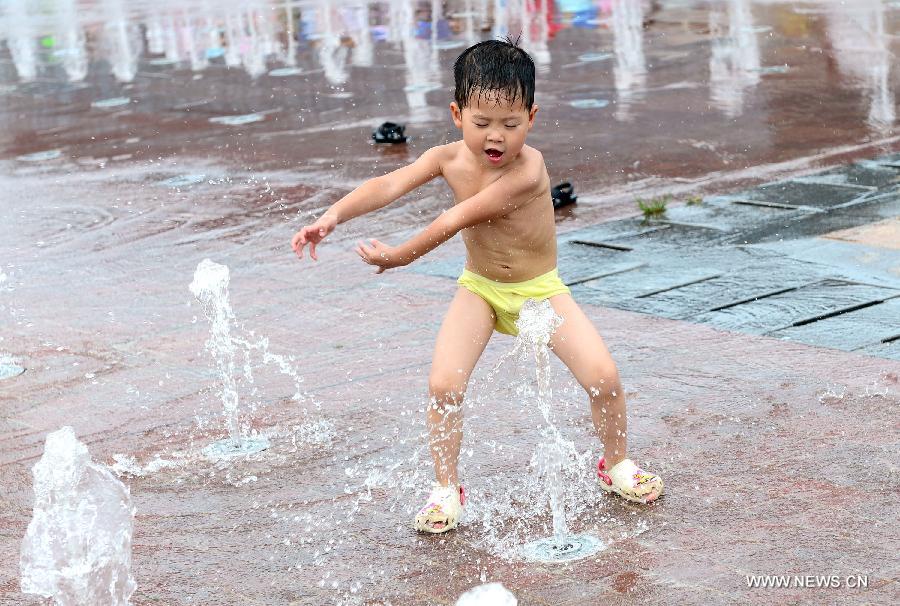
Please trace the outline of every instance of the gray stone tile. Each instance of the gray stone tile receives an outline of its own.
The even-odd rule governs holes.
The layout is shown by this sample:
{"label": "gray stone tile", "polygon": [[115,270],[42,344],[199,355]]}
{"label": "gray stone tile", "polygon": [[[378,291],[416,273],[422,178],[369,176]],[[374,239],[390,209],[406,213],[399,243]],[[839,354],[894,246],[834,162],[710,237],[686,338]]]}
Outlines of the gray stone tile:
{"label": "gray stone tile", "polygon": [[463,270],[465,263],[465,256],[459,256],[459,257],[444,259],[436,261],[427,260],[412,264],[409,268],[412,272],[433,276],[457,279]]}
{"label": "gray stone tile", "polygon": [[858,353],[866,355],[900,361],[900,338],[887,343],[881,343],[868,346],[855,350]]}
{"label": "gray stone tile", "polygon": [[676,248],[706,246],[722,241],[728,234],[718,229],[706,226],[674,223],[659,219],[648,224],[648,228],[639,233],[619,235],[613,239],[606,239],[591,233],[582,234],[571,241],[600,247],[610,245],[637,250],[658,250],[664,248]]}
{"label": "gray stone tile", "polygon": [[787,206],[792,207],[806,207],[826,209],[848,203],[869,192],[867,188],[844,185],[835,185],[823,183],[806,183],[798,181],[786,181],[762,186],[733,195],[743,201]]}
{"label": "gray stone tile", "polygon": [[814,237],[833,231],[860,226],[894,216],[900,211],[900,192],[890,191],[867,195],[852,206],[832,210],[826,212],[799,213],[789,216],[785,216],[785,220],[750,228],[738,233],[733,234],[724,239],[722,243],[751,244]]}
{"label": "gray stone tile", "polygon": [[860,243],[821,238],[809,238],[741,247],[748,250],[769,251],[779,257],[815,264],[821,271],[829,273],[832,277],[895,288],[900,288],[900,251],[864,245]]}
{"label": "gray stone tile", "polygon": [[710,279],[644,297],[640,311],[674,319],[688,319],[699,314],[734,305],[740,302],[749,302],[819,281],[828,276],[827,269],[788,258],[779,258],[774,260],[736,268],[732,272]]}
{"label": "gray stone tile", "polygon": [[707,200],[700,204],[679,206],[669,209],[659,220],[660,222],[688,225],[727,232],[742,232],[749,228],[757,227],[775,222],[782,222],[808,213],[804,211],[775,207],[754,206],[734,203],[728,198],[720,197]]}
{"label": "gray stone tile", "polygon": [[880,157],[874,159],[874,162],[891,167],[896,167],[900,168],[900,153],[895,153]]}
{"label": "gray stone tile", "polygon": [[633,217],[590,226],[585,228],[568,232],[560,236],[560,243],[575,241],[597,243],[609,242],[615,244],[618,239],[654,233],[666,228],[664,225],[650,224],[639,217]]}
{"label": "gray stone tile", "polygon": [[885,302],[802,325],[771,332],[770,336],[847,351],[858,350],[869,346],[880,347],[884,341],[900,336],[900,289],[896,297]]}
{"label": "gray stone tile", "polygon": [[714,277],[720,274],[717,269],[698,265],[676,271],[669,265],[657,264],[647,264],[632,270],[581,283],[572,288],[573,293],[587,302],[606,305],[613,304],[624,309],[623,303],[628,300],[642,297],[661,290],[675,288],[697,281]]}
{"label": "gray stone tile", "polygon": [[882,188],[897,184],[900,177],[900,168],[888,166],[871,161],[864,161],[817,174],[795,179],[794,181],[806,183],[825,183],[835,185],[845,185],[876,188]]}
{"label": "gray stone tile", "polygon": [[618,249],[583,245],[566,241],[559,243],[558,252],[558,266],[561,278],[568,286],[606,275],[631,269],[644,263],[631,252]]}
{"label": "gray stone tile", "polygon": [[692,320],[725,329],[755,334],[766,334],[789,327],[799,325],[867,304],[885,300],[896,295],[896,290],[877,286],[827,279],[776,295],[697,315]]}

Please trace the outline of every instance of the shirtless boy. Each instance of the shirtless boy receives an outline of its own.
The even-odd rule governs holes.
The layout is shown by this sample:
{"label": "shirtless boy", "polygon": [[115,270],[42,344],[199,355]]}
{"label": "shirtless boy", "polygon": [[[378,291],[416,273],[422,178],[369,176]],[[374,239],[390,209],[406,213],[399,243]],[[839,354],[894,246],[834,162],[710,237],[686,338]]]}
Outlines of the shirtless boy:
{"label": "shirtless boy", "polygon": [[438,333],[430,371],[427,421],[436,480],[427,502],[415,517],[414,526],[420,531],[440,534],[457,526],[465,499],[456,471],[462,436],[462,403],[470,375],[494,330],[515,336],[517,315],[525,299],[548,300],[563,322],[551,337],[549,345],[587,392],[594,425],[605,451],[597,466],[601,489],[644,504],[661,496],[664,482],[656,475],[642,470],[626,456],[626,404],[616,366],[599,334],[558,276],[556,233],[548,173],[541,152],[524,144],[539,107],[534,104],[535,68],[529,55],[510,41],[489,40],[470,47],[459,56],[454,65],[455,101],[449,104],[453,122],[462,133],[462,140],[427,150],[412,164],[368,181],[331,206],[317,221],[300,229],[292,238],[292,248],[301,259],[308,243],[310,256],[316,261],[316,246],[338,225],[384,206],[440,175],[453,191],[456,203],[411,239],[394,247],[374,239],[355,248],[363,261],[377,268],[376,273],[409,264],[461,232],[468,256],[457,289]]}

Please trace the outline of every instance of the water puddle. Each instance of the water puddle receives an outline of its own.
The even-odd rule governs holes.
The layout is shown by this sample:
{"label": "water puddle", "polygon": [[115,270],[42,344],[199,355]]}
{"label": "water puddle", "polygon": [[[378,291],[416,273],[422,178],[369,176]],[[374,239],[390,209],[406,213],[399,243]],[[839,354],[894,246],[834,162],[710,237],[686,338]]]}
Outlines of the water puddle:
{"label": "water puddle", "polygon": [[574,100],[569,102],[569,106],[579,109],[599,109],[607,107],[609,105],[609,101],[604,99],[583,99],[579,100]]}
{"label": "water puddle", "polygon": [[522,547],[522,556],[527,560],[546,563],[561,563],[573,561],[587,557],[606,549],[606,545],[598,538],[588,534],[566,535],[562,540],[555,538],[544,538],[528,543]]}
{"label": "water puddle", "polygon": [[114,108],[128,105],[131,101],[131,99],[127,97],[115,97],[92,102],[91,106],[95,108],[104,109]]}
{"label": "water puddle", "polygon": [[269,439],[263,436],[242,436],[237,441],[230,438],[215,442],[205,447],[201,451],[203,455],[212,460],[219,460],[240,457],[245,457],[262,451],[268,449],[271,445]]}
{"label": "water puddle", "polygon": [[303,69],[296,67],[286,67],[282,68],[277,68],[272,70],[268,72],[268,75],[274,77],[286,77],[298,75],[301,75],[305,73]]}
{"label": "water puddle", "polygon": [[579,62],[586,63],[602,61],[614,58],[614,55],[610,53],[594,52],[590,53],[585,53],[578,56],[577,59]]}
{"label": "water puddle", "polygon": [[[18,360],[10,356],[0,354],[0,380],[4,380],[13,378],[19,376],[25,372],[26,368],[20,365]],[[4,274],[0,273],[0,283],[2,283]]]}
{"label": "water puddle", "polygon": [[187,175],[180,175],[163,180],[159,184],[166,187],[176,188],[187,187],[203,183],[206,179],[206,175],[202,174],[189,174]]}
{"label": "water puddle", "polygon": [[62,152],[58,148],[53,150],[49,150],[18,156],[17,160],[24,162],[42,162],[57,159],[62,156]]}
{"label": "water puddle", "polygon": [[249,124],[263,121],[266,119],[265,114],[257,113],[253,113],[249,114],[228,116],[221,116],[209,118],[209,122],[219,124],[234,126]]}

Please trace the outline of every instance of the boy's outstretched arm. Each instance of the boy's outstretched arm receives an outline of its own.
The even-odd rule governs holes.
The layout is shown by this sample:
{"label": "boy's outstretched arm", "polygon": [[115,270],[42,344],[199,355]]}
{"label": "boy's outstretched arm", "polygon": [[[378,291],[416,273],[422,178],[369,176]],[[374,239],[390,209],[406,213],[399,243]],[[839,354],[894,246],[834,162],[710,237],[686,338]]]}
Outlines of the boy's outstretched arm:
{"label": "boy's outstretched arm", "polygon": [[452,237],[461,230],[508,214],[535,196],[538,191],[543,163],[542,162],[509,171],[477,194],[457,204],[451,209],[443,213],[424,230],[406,242],[395,247],[373,240],[368,244],[357,245],[357,252],[365,262],[379,267],[377,274],[391,268],[406,265],[429,252]]}
{"label": "boy's outstretched arm", "polygon": [[385,175],[369,179],[326,210],[324,214],[315,222],[300,229],[292,238],[291,246],[299,258],[303,258],[303,248],[309,243],[311,257],[317,261],[316,246],[339,224],[388,205],[393,201],[441,174],[441,159],[443,155],[443,145],[426,150],[417,160],[410,164]]}

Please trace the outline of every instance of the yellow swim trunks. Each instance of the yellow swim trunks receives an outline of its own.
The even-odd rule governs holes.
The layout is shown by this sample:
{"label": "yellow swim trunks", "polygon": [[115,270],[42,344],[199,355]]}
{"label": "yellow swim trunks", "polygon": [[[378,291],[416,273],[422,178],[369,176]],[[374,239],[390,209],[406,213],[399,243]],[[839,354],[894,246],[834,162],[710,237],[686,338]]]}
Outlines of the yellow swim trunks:
{"label": "yellow swim trunks", "polygon": [[479,296],[490,305],[496,315],[495,328],[498,332],[515,336],[519,333],[515,324],[524,301],[530,298],[540,301],[559,294],[570,293],[570,289],[563,283],[558,274],[558,268],[527,281],[513,283],[499,282],[491,280],[466,269],[456,282],[470,291]]}

